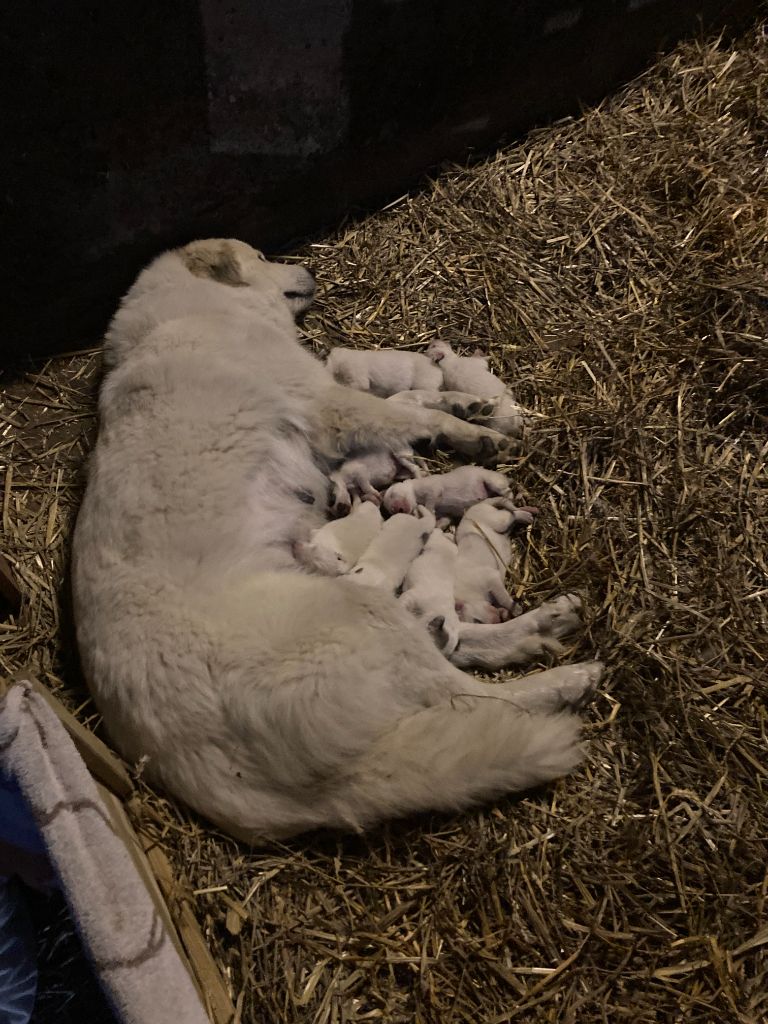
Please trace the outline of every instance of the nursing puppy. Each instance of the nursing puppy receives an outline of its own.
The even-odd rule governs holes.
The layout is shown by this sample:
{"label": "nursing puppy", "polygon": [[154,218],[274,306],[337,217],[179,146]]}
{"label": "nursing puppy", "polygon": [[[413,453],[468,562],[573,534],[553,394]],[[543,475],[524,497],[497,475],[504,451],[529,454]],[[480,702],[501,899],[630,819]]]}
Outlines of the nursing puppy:
{"label": "nursing puppy", "polygon": [[400,587],[409,568],[420,554],[435,527],[435,516],[428,510],[419,506],[414,515],[396,514],[386,521],[350,572],[350,579],[354,584],[378,587],[393,593]]}
{"label": "nursing puppy", "polygon": [[293,550],[297,562],[306,568],[330,576],[337,576],[349,571],[369,546],[384,523],[377,504],[357,499],[348,515],[330,522],[312,533],[308,541],[296,541]]}
{"label": "nursing puppy", "polygon": [[104,347],[108,370],[99,398],[100,430],[73,539],[72,598],[84,673],[114,744],[130,762],[143,761],[147,776],[231,834],[252,842],[325,826],[358,830],[388,817],[424,810],[458,808],[563,775],[579,761],[579,722],[571,709],[583,702],[601,674],[599,664],[569,665],[497,685],[482,683],[456,665],[490,668],[536,659],[579,625],[579,602],[566,596],[501,626],[464,625],[451,664],[390,592],[351,581],[306,573],[295,562],[292,543],[325,525],[329,467],[350,451],[440,441],[477,460],[507,458],[507,438],[436,410],[390,402],[336,384],[327,369],[298,343],[294,320],[312,301],[314,280],[302,267],[269,263],[255,249],[235,240],[206,240],[162,255],[140,274],[112,321]]}
{"label": "nursing puppy", "polygon": [[420,504],[435,512],[438,517],[457,520],[468,508],[487,497],[503,495],[509,491],[509,480],[504,474],[475,466],[462,466],[445,473],[428,475],[394,484],[383,493],[382,505],[388,513],[411,513]]}
{"label": "nursing puppy", "polygon": [[410,565],[403,581],[401,604],[427,628],[438,648],[447,655],[453,652],[459,641],[460,622],[455,608],[454,581],[458,551],[454,540],[440,529],[435,529],[427,541],[422,552]]}
{"label": "nursing puppy", "polygon": [[372,502],[378,506],[380,502],[379,490],[388,486],[394,481],[406,479],[417,476],[423,472],[414,460],[413,450],[408,447],[396,454],[386,450],[362,453],[347,460],[336,470],[330,474],[331,488],[330,506],[334,515],[343,516],[351,509],[353,498],[358,497],[367,502]]}
{"label": "nursing puppy", "polygon": [[512,546],[510,535],[513,529],[527,526],[532,523],[536,510],[529,507],[517,508],[504,498],[492,498],[472,506],[464,515],[456,530],[456,543],[458,550],[454,583],[454,594],[458,616],[461,621],[473,623],[496,623],[507,620],[514,612],[514,600],[506,589],[505,578],[511,560]]}

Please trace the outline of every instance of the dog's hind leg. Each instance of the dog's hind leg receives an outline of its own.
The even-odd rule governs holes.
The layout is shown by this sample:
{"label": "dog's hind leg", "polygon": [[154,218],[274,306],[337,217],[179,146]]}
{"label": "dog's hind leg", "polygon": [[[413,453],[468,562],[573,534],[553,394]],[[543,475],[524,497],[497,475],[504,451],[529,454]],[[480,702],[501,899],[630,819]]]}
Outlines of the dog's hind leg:
{"label": "dog's hind leg", "polygon": [[599,666],[570,666],[572,679],[544,680],[539,688],[534,677],[529,680],[530,693],[541,692],[540,708],[521,686],[514,695],[502,693],[505,685],[485,686],[489,693],[457,695],[451,701],[424,708],[404,718],[349,767],[342,799],[346,821],[363,828],[387,817],[429,810],[458,810],[509,792],[524,790],[566,774],[578,764],[584,754],[579,741],[580,719],[568,709],[572,703],[580,703],[599,675]]}
{"label": "dog's hind leg", "polygon": [[517,442],[495,431],[464,421],[444,412],[409,403],[393,402],[340,386],[331,386],[318,397],[314,438],[321,432],[328,449],[326,454],[337,457],[351,450],[385,446],[393,451],[401,450],[404,445],[425,441],[435,445],[446,445],[473,459],[494,464],[508,459],[520,447]]}
{"label": "dog's hind leg", "polygon": [[531,712],[556,712],[566,710],[579,710],[592,699],[604,672],[603,662],[595,661],[564,665],[526,675],[522,677],[496,683],[486,683],[471,676],[466,676],[464,684],[452,681],[455,697],[465,695],[509,702],[521,709]]}

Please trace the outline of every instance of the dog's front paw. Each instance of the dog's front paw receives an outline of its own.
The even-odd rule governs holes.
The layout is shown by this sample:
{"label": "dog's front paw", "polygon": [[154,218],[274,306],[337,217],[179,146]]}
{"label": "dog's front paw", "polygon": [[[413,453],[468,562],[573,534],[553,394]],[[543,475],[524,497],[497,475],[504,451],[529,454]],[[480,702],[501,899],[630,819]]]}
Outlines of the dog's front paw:
{"label": "dog's front paw", "polygon": [[481,400],[473,404],[470,414],[472,419],[486,419],[490,418],[496,413],[498,406],[498,399],[488,399],[486,400]]}
{"label": "dog's front paw", "polygon": [[494,431],[488,431],[479,438],[479,449],[476,456],[479,462],[486,465],[495,465],[509,462],[520,450],[520,445],[517,440]]}

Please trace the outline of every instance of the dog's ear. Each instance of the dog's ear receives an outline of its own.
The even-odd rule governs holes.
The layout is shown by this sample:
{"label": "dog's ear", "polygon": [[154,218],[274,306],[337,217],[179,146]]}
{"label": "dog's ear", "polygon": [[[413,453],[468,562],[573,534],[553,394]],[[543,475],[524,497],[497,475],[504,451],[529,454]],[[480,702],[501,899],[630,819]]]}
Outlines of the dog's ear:
{"label": "dog's ear", "polygon": [[181,257],[190,273],[201,278],[210,278],[220,283],[234,287],[247,287],[247,282],[243,279],[240,265],[235,251],[226,240],[208,240],[192,243],[179,250]]}

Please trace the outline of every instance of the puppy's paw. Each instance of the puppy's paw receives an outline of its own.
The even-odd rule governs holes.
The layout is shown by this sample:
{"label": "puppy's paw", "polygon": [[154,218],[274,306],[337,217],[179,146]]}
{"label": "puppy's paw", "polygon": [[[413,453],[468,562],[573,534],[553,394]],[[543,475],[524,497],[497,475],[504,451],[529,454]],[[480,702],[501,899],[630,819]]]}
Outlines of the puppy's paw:
{"label": "puppy's paw", "polygon": [[426,532],[430,534],[436,527],[436,519],[434,513],[426,505],[417,505],[414,511],[414,515],[422,521],[422,524]]}
{"label": "puppy's paw", "polygon": [[515,532],[526,528],[532,525],[534,521],[534,517],[538,510],[533,510],[526,508],[520,508],[512,511],[510,524],[509,528],[510,532]]}

